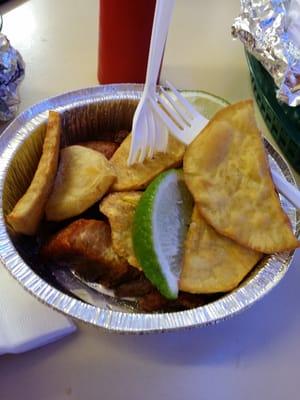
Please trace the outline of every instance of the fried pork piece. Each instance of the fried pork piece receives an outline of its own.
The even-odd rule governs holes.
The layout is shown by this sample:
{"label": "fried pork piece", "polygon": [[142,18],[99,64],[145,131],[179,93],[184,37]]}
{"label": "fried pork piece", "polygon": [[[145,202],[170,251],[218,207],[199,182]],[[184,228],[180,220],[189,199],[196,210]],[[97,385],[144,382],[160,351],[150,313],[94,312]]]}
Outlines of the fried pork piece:
{"label": "fried pork piece", "polygon": [[113,247],[117,254],[125,258],[129,263],[131,265],[141,270],[141,268],[135,256],[133,248],[132,237],[132,223],[136,207],[142,195],[142,192],[116,192],[118,193],[113,193],[105,197],[100,204],[100,210],[109,220],[112,232],[112,239]]}
{"label": "fried pork piece", "polygon": [[[141,271],[136,279],[128,281],[123,283],[115,289],[115,292],[116,296],[121,297],[140,297],[145,295],[155,290],[154,286],[151,283],[144,275]],[[137,273],[138,275],[138,270]]]}
{"label": "fried pork piece", "polygon": [[124,258],[118,256],[114,251],[111,244],[111,231],[108,223],[103,221],[79,219],[60,231],[50,239],[48,243],[42,248],[41,254],[44,260],[52,261],[60,265],[67,265],[75,270],[86,279],[93,280],[98,280],[107,287],[111,287],[135,276],[136,270],[130,266]]}
{"label": "fried pork piece", "polygon": [[174,300],[170,300],[163,297],[158,291],[154,290],[148,293],[144,296],[139,299],[139,306],[142,310],[146,312],[165,311],[179,311],[193,308],[198,307],[207,303],[212,299],[207,296],[197,295],[181,292],[179,292],[178,298]]}
{"label": "fried pork piece", "polygon": [[114,142],[104,141],[99,140],[95,141],[91,141],[83,142],[78,143],[78,145],[92,149],[97,151],[101,153],[108,159],[110,159],[119,146],[119,144]]}
{"label": "fried pork piece", "polygon": [[121,130],[117,132],[116,132],[112,135],[114,142],[118,143],[118,144],[122,143],[129,134],[130,133],[126,130]]}

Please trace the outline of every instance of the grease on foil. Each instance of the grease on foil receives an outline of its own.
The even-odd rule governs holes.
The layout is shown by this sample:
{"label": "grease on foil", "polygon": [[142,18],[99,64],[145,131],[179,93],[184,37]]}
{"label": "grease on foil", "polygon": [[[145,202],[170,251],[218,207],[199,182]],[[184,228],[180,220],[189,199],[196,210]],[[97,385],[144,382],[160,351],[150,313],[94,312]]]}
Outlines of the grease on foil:
{"label": "grease on foil", "polygon": [[257,58],[271,75],[277,87],[277,98],[291,106],[295,106],[300,105],[300,43],[295,40],[297,29],[299,25],[297,21],[300,17],[300,0],[241,0],[241,11],[239,17],[236,18],[232,27],[232,36],[240,39],[247,50]]}
{"label": "grease on foil", "polygon": [[24,76],[24,62],[19,52],[11,46],[9,41],[6,36],[0,33],[0,121],[7,121],[13,118],[17,111],[20,100],[17,90],[19,84]]}

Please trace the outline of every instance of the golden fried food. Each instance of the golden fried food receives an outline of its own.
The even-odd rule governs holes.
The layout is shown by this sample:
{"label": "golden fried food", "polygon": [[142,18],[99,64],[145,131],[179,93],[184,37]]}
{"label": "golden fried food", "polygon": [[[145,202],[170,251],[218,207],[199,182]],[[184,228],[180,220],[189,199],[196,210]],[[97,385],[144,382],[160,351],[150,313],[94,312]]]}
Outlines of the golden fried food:
{"label": "golden fried food", "polygon": [[113,193],[104,198],[100,204],[100,211],[108,217],[112,232],[112,239],[113,247],[117,254],[125,258],[129,263],[131,265],[139,269],[141,269],[134,253],[132,241],[132,223],[136,207],[141,197],[142,192],[120,192],[118,193]]}
{"label": "golden fried food", "polygon": [[183,265],[180,278],[179,289],[191,293],[212,293],[229,291],[236,287],[263,255],[260,253],[240,245],[234,241],[218,233],[210,226],[204,220],[196,206],[194,208],[191,222],[185,242],[184,251]]}
{"label": "golden fried food", "polygon": [[218,112],[201,133],[188,147],[184,156],[183,168],[185,180],[197,204],[199,210],[207,221],[211,225],[220,233],[251,249],[268,254],[296,248],[299,244],[292,231],[289,220],[282,208],[271,177],[262,138],[255,122],[253,104],[251,100],[240,102],[225,108]]}
{"label": "golden fried food", "polygon": [[101,153],[108,159],[110,159],[119,146],[119,144],[114,142],[97,140],[98,141],[91,141],[76,143],[79,145],[92,149]]}
{"label": "golden fried food", "polygon": [[41,255],[46,260],[69,266],[75,270],[82,276],[90,280],[98,279],[106,286],[111,287],[120,282],[129,278],[131,273],[135,274],[135,269],[130,267],[124,258],[118,256],[114,251],[111,245],[111,231],[109,225],[103,221],[79,219],[72,223],[52,237],[46,245],[42,248]]}
{"label": "golden fried food", "polygon": [[26,192],[17,203],[11,213],[6,217],[9,224],[15,232],[27,235],[34,235],[38,228],[40,222],[43,216],[46,202],[51,191],[57,170],[61,133],[61,119],[59,113],[50,110],[49,114],[46,132],[43,145],[42,154],[38,166],[31,183]]}
{"label": "golden fried food", "polygon": [[117,181],[113,184],[112,189],[114,191],[126,191],[143,189],[160,173],[170,168],[179,166],[183,157],[186,146],[170,135],[166,153],[156,153],[152,159],[147,159],[142,163],[135,164],[131,166],[127,166],[127,161],[129,153],[131,141],[131,133],[122,143],[111,159],[111,162],[115,168],[117,175]]}
{"label": "golden fried food", "polygon": [[78,215],[87,209],[103,197],[115,180],[116,176],[113,168],[103,154],[91,149],[82,146],[74,145],[65,148],[61,150],[59,167],[52,192],[46,205],[46,218],[51,221],[60,221]]}

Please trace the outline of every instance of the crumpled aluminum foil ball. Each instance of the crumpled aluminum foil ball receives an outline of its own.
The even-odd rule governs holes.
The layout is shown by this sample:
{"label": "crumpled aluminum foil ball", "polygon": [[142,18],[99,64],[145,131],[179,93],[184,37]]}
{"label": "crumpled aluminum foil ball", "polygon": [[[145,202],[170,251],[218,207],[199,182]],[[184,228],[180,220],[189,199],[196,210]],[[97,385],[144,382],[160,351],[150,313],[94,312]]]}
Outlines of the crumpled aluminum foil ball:
{"label": "crumpled aluminum foil ball", "polygon": [[235,20],[232,27],[232,34],[234,38],[239,38],[247,50],[259,60],[273,78],[277,88],[277,98],[291,106],[295,106],[300,105],[300,53],[299,42],[294,40],[295,36],[299,39],[300,0],[241,0],[241,9],[240,14]]}
{"label": "crumpled aluminum foil ball", "polygon": [[11,46],[9,41],[4,34],[0,33],[0,121],[8,121],[14,117],[17,111],[20,101],[18,93],[18,86],[24,77],[25,69],[25,64],[19,52]]}

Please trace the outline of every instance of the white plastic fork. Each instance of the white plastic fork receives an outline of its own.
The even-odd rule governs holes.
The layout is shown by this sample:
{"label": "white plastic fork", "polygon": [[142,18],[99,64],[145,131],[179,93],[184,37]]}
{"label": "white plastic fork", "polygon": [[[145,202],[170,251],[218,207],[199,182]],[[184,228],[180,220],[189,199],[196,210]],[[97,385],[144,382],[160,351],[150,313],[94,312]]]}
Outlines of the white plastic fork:
{"label": "white plastic fork", "polygon": [[132,135],[131,146],[127,164],[131,165],[137,162],[143,162],[146,157],[152,157],[155,151],[166,151],[168,140],[168,133],[167,128],[157,116],[151,105],[151,99],[153,102],[156,97],[156,85],[169,26],[175,0],[157,0],[156,5],[152,31],[150,47],[147,67],[146,80],[143,93],[134,115],[132,129]]}
{"label": "white plastic fork", "polygon": [[[168,81],[165,86],[170,90],[161,89],[161,94],[156,96],[156,99],[151,99],[151,104],[153,109],[161,119],[161,120],[168,128],[170,133],[182,142],[188,145],[202,130],[208,122],[208,120],[200,114],[188,100]],[[278,191],[293,205],[298,209],[300,209],[300,191],[276,171],[272,169],[271,170],[273,181]]]}
{"label": "white plastic fork", "polygon": [[152,107],[165,125],[168,127],[170,133],[179,140],[187,145],[200,133],[209,121],[197,111],[191,104],[171,83],[167,81],[165,86],[170,90],[166,91],[162,86],[160,95],[156,95],[156,99],[151,99],[151,103]]}

